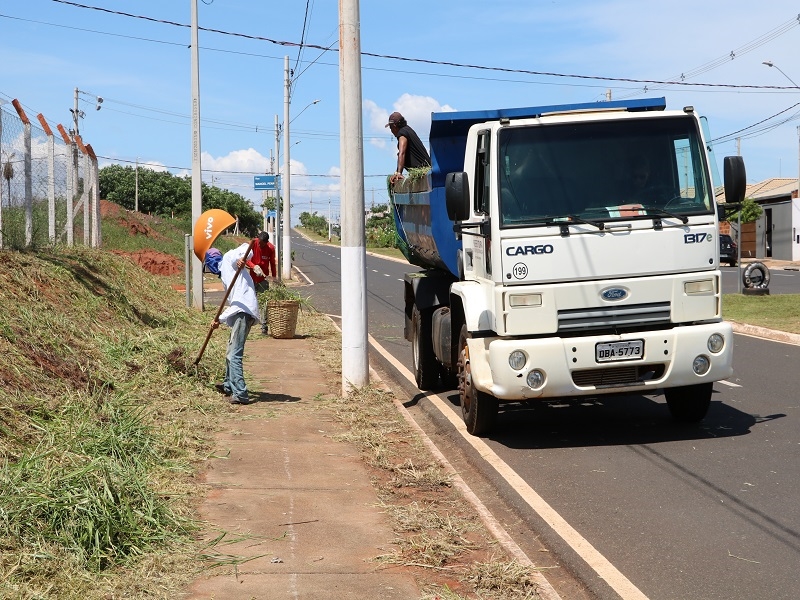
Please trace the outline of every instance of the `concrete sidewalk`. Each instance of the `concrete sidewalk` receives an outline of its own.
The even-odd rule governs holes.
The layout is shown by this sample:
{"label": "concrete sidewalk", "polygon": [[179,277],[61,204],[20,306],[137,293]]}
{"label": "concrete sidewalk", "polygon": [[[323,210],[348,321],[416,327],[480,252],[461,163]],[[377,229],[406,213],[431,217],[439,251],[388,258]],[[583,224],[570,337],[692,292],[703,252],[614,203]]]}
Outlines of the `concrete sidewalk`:
{"label": "concrete sidewalk", "polygon": [[[191,585],[185,597],[210,600],[243,599],[336,599],[385,600],[421,598],[421,593],[411,573],[373,560],[389,551],[393,536],[388,519],[377,506],[377,496],[363,462],[351,445],[331,439],[343,429],[318,397],[330,392],[308,341],[299,337],[286,340],[263,336],[254,328],[246,344],[245,361],[251,404],[231,407],[230,424],[224,427],[204,477],[210,491],[200,509],[202,518],[208,523],[207,542],[224,533],[222,540],[206,551],[221,563]],[[221,394],[219,402],[228,402]]]}

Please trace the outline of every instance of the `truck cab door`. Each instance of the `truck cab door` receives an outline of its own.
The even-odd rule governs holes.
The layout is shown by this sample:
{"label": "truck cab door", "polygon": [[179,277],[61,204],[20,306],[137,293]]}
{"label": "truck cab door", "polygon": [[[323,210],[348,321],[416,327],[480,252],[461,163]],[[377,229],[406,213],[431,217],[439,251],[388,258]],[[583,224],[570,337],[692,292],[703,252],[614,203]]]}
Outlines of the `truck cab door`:
{"label": "truck cab door", "polygon": [[474,168],[474,189],[473,212],[478,219],[479,227],[473,229],[473,234],[468,236],[470,240],[464,239],[465,251],[471,254],[471,260],[474,278],[491,279],[492,270],[491,261],[491,239],[490,235],[491,199],[492,180],[491,175],[491,155],[490,150],[491,132],[487,130],[478,132],[477,152]]}

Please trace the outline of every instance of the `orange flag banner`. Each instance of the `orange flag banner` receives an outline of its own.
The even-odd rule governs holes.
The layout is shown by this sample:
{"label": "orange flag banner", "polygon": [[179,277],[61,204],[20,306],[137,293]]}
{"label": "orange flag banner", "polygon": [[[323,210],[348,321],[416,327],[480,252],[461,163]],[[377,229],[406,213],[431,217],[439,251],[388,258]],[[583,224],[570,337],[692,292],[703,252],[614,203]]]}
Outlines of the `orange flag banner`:
{"label": "orange flag banner", "polygon": [[224,230],[232,225],[236,222],[235,218],[225,211],[220,209],[211,209],[202,213],[195,223],[193,233],[194,254],[202,263],[206,253],[215,240]]}

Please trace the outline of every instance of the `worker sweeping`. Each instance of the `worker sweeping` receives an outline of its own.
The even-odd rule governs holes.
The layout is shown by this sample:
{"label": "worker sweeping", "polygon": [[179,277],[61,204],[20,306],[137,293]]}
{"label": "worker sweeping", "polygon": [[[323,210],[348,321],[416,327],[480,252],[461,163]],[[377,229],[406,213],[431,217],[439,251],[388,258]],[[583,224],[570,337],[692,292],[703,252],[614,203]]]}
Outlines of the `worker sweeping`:
{"label": "worker sweeping", "polygon": [[[249,404],[247,385],[244,378],[243,359],[245,344],[251,328],[256,323],[260,321],[259,310],[255,285],[249,269],[244,267],[253,244],[246,243],[225,253],[220,264],[220,275],[230,305],[216,317],[211,327],[216,330],[222,322],[231,329],[227,346],[225,376],[223,383],[217,385],[218,390],[230,397],[231,404]],[[252,269],[257,273],[262,270],[256,264]]]}

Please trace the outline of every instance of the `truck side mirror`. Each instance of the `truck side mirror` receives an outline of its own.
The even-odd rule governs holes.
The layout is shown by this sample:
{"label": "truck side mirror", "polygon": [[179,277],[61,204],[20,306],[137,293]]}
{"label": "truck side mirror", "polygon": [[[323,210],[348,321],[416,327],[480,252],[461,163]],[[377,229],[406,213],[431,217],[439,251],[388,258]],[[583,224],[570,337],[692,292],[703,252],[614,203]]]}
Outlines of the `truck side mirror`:
{"label": "truck side mirror", "polygon": [[726,203],[731,204],[736,203],[740,203],[744,200],[746,185],[746,174],[743,157],[739,156],[728,156],[724,158],[724,183]]}
{"label": "truck side mirror", "polygon": [[447,214],[449,219],[455,222],[468,220],[470,212],[470,204],[468,176],[466,172],[451,172],[446,175],[445,182],[445,194]]}

